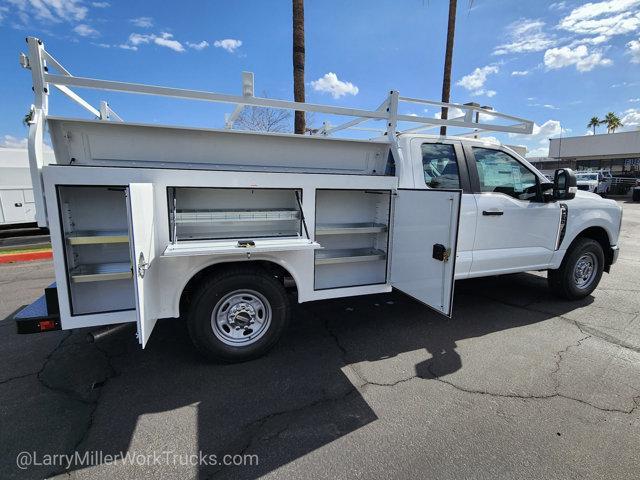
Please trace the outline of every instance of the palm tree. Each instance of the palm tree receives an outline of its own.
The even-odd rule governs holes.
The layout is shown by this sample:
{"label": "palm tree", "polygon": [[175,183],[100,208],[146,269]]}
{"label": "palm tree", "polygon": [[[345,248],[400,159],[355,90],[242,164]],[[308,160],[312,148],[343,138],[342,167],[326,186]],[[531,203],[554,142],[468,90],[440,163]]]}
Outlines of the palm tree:
{"label": "palm tree", "polygon": [[596,127],[600,125],[602,122],[597,116],[593,116],[587,126],[587,128],[593,128],[593,133],[595,136],[596,131]]}
{"label": "palm tree", "polygon": [[[305,59],[304,10],[304,0],[293,0],[293,69],[294,91],[294,101],[304,103],[305,101],[305,88],[304,81]],[[305,134],[305,111],[295,111],[294,130],[295,134]]]}
{"label": "palm tree", "polygon": [[[442,97],[442,102],[447,103],[450,101],[450,96],[451,78],[453,51],[454,43],[457,0],[450,0],[449,7],[447,34],[445,57],[443,78]],[[442,106],[441,113],[441,119],[448,119],[448,108]],[[440,131],[440,135],[446,135],[446,126],[442,125]]]}
{"label": "palm tree", "polygon": [[608,133],[615,133],[615,130],[623,126],[622,122],[614,112],[610,112],[606,114],[605,118],[602,123],[606,124]]}

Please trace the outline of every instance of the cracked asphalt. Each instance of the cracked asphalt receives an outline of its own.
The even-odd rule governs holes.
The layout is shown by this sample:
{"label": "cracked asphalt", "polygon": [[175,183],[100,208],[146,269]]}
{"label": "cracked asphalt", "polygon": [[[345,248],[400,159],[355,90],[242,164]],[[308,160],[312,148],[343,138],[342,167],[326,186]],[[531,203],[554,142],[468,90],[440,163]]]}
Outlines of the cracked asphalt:
{"label": "cracked asphalt", "polygon": [[[429,478],[447,479],[476,478],[638,478],[640,464],[640,204],[625,203],[620,259],[590,298],[574,303],[558,300],[547,291],[544,273],[522,274],[457,282],[453,321],[445,319],[399,293],[304,304],[296,308],[293,323],[282,342],[266,357],[245,364],[224,366],[204,363],[194,353],[182,322],[167,320],[158,323],[147,349],[140,351],[132,331],[124,331],[93,345],[86,341],[87,330],[18,336],[11,320],[0,321],[0,478],[120,479],[151,478]],[[37,297],[54,276],[49,262],[0,266],[0,319]],[[46,454],[93,454],[90,466],[77,462],[69,468],[39,464],[22,471],[16,467],[16,455],[22,451],[36,452],[42,462]],[[205,455],[245,454],[258,456],[258,465],[195,465],[185,456],[201,452]],[[134,459],[169,451],[174,460],[141,465]],[[114,465],[103,457],[128,455]]]}

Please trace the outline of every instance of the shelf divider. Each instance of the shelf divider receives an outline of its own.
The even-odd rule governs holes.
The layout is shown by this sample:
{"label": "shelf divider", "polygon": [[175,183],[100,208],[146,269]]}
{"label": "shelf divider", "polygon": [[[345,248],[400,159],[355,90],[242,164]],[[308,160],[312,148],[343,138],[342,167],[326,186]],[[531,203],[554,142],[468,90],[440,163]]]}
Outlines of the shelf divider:
{"label": "shelf divider", "polygon": [[386,232],[388,228],[387,225],[378,223],[328,223],[326,224],[318,224],[316,230],[316,235],[330,235],[353,234],[372,234]]}
{"label": "shelf divider", "polygon": [[382,260],[386,258],[385,252],[381,250],[370,248],[356,248],[352,249],[332,249],[320,250],[316,252],[315,261],[315,265],[323,265],[345,263],[365,262]]}
{"label": "shelf divider", "polygon": [[132,278],[131,264],[128,262],[119,262],[117,263],[92,264],[80,265],[70,271],[70,278],[73,283],[80,283],[117,280]]}

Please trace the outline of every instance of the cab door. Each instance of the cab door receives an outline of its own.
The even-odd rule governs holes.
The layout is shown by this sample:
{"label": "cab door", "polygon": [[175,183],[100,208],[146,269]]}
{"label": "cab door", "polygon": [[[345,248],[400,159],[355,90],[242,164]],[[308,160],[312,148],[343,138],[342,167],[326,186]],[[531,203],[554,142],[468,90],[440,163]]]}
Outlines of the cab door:
{"label": "cab door", "polygon": [[478,212],[470,276],[480,276],[547,268],[555,250],[560,220],[560,205],[556,202],[543,203],[536,198],[536,185],[539,180],[537,174],[524,163],[507,152],[497,149],[481,146],[466,146],[467,156],[473,158],[475,167],[471,169],[477,176],[477,183],[475,195]]}
{"label": "cab door", "polygon": [[454,277],[461,195],[461,190],[442,190],[398,189],[394,200],[393,217],[393,231],[391,247],[390,272],[391,285],[395,288],[447,316],[451,317],[454,288]]}
{"label": "cab door", "polygon": [[155,278],[158,270],[156,254],[155,215],[154,188],[152,183],[131,183],[127,189],[127,198],[130,242],[135,290],[137,323],[137,338],[144,349],[158,318],[154,313],[161,300],[158,295],[158,290]]}

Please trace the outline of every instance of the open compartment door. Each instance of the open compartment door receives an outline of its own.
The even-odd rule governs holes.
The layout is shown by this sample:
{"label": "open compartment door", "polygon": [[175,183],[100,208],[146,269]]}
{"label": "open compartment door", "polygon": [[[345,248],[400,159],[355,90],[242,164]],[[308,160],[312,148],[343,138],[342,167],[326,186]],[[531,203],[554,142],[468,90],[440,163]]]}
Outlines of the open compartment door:
{"label": "open compartment door", "polygon": [[127,197],[131,254],[136,298],[137,330],[138,339],[144,349],[157,320],[153,307],[161,301],[157,296],[158,289],[154,283],[154,279],[157,269],[155,251],[155,222],[154,191],[153,184],[147,183],[131,183],[127,190]]}
{"label": "open compartment door", "polygon": [[393,233],[391,255],[391,282],[392,286],[451,318],[454,286],[454,277],[461,192],[457,190],[420,190],[398,189],[394,204]]}

